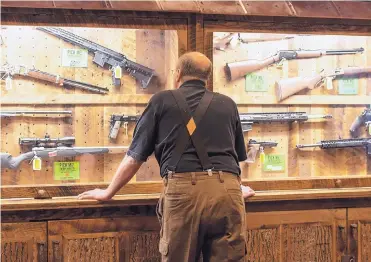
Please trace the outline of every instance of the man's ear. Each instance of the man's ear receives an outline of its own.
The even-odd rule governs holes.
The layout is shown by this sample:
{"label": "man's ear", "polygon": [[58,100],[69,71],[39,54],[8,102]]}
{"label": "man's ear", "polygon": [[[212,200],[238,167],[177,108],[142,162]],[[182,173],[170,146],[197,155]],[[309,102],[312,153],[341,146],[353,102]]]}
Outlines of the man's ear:
{"label": "man's ear", "polygon": [[181,77],[181,73],[180,69],[177,69],[175,75],[175,80],[176,82],[180,82]]}

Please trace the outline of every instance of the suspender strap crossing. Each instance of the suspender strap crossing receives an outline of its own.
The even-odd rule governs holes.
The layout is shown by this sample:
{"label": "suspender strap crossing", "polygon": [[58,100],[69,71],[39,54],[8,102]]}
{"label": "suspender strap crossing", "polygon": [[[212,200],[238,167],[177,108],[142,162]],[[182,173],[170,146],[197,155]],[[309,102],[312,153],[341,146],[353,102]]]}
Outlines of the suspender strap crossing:
{"label": "suspender strap crossing", "polygon": [[185,127],[179,136],[175,148],[174,152],[169,162],[168,170],[174,172],[175,172],[177,165],[180,160],[182,155],[187,148],[189,144],[189,140],[191,140],[194,147],[195,147],[197,154],[202,166],[203,170],[211,170],[213,167],[207,153],[200,131],[200,129],[196,127],[199,126],[211,102],[213,97],[213,93],[206,90],[198,106],[195,111],[193,117],[186,100],[180,90],[172,90],[171,92],[180,110],[182,119]]}

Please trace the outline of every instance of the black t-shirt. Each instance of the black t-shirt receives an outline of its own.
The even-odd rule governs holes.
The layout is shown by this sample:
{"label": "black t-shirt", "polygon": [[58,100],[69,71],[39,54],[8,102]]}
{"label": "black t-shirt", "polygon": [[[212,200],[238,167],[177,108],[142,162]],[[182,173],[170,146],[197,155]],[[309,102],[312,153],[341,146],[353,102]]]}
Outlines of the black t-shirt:
{"label": "black t-shirt", "polygon": [[[173,96],[169,90],[165,90],[153,95],[139,120],[138,120],[131,145],[127,154],[135,159],[139,161],[146,161],[149,156],[154,152],[157,160],[160,166],[160,172],[162,177],[166,175],[169,161],[172,156],[181,129],[185,128],[180,111]],[[211,162],[215,170],[229,172],[236,174],[240,174],[239,161],[244,161],[246,158],[246,151],[245,144],[237,107],[234,101],[230,98],[224,95],[215,92],[209,107],[201,121],[197,126],[204,142],[205,147]],[[185,82],[180,88],[185,97],[190,109],[193,114],[205,91],[205,86],[204,82],[197,80],[193,80]],[[183,154],[176,168],[176,172],[192,172],[203,171],[195,149],[190,139],[189,145]]]}

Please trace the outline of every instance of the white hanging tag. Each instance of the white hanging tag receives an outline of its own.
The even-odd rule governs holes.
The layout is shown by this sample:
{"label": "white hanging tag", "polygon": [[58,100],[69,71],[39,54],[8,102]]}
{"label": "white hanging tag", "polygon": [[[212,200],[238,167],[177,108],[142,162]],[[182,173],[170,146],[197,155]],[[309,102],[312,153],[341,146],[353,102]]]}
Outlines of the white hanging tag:
{"label": "white hanging tag", "polygon": [[9,75],[7,76],[5,82],[6,80],[6,84],[5,89],[7,90],[11,90],[12,88],[12,79]]}

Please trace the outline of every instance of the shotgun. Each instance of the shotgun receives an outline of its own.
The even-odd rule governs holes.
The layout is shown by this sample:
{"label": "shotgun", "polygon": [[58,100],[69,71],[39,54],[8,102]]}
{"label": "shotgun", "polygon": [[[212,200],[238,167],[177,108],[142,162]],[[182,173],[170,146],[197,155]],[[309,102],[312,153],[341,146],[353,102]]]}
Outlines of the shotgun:
{"label": "shotgun", "polygon": [[231,63],[227,63],[225,68],[227,79],[230,81],[232,81],[242,77],[249,73],[259,70],[276,63],[280,63],[285,60],[303,59],[310,58],[316,58],[327,55],[340,55],[362,53],[364,50],[364,48],[357,48],[355,49],[350,49],[328,50],[300,50],[302,49],[294,50],[280,50],[274,55],[265,59],[261,60],[249,60]]}
{"label": "shotgun", "polygon": [[332,89],[332,80],[335,78],[341,77],[356,76],[362,74],[367,74],[371,73],[371,67],[367,67],[363,68],[359,67],[351,67],[343,69],[339,68],[328,74],[318,74],[314,76],[308,77],[297,77],[285,79],[279,81],[275,83],[276,93],[278,101],[281,101],[305,89],[313,89],[319,86],[326,80],[327,84],[327,89]]}

